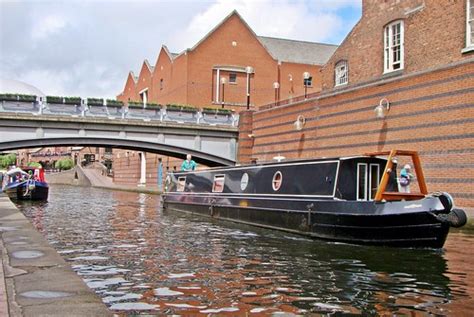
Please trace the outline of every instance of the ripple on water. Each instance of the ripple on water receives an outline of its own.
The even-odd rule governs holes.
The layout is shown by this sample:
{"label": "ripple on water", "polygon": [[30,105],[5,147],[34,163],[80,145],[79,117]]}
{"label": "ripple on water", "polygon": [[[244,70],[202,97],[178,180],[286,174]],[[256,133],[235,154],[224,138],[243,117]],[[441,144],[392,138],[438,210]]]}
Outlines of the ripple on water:
{"label": "ripple on water", "polygon": [[154,289],[154,294],[157,296],[175,296],[184,295],[184,293],[178,291],[174,291],[166,287],[161,287],[163,288],[158,288]]}
{"label": "ripple on water", "polygon": [[135,303],[118,303],[114,304],[109,308],[112,310],[118,310],[133,311],[154,310],[160,307],[159,305],[152,305],[147,303],[141,302],[137,302]]}

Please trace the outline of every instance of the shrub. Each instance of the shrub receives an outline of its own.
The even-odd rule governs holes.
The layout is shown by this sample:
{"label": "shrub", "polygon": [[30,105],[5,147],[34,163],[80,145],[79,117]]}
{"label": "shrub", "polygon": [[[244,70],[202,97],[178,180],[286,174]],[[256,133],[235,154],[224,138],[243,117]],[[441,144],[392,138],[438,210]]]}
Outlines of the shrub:
{"label": "shrub", "polygon": [[74,104],[78,105],[81,104],[81,98],[79,97],[64,97],[64,103],[67,104]]}
{"label": "shrub", "polygon": [[55,168],[59,169],[60,170],[67,170],[71,169],[74,165],[74,163],[72,159],[70,158],[62,158],[64,159],[59,159],[55,164]]}
{"label": "shrub", "polygon": [[167,104],[166,107],[167,110],[171,111],[190,112],[197,112],[197,108],[196,108],[192,106],[176,104]]}
{"label": "shrub", "polygon": [[46,101],[47,103],[64,104],[80,104],[81,102],[81,98],[79,97],[71,97],[53,96],[48,96],[46,97]]}
{"label": "shrub", "polygon": [[38,162],[29,162],[28,165],[30,167],[40,168],[43,166]]}
{"label": "shrub", "polygon": [[135,108],[143,108],[143,102],[137,102],[131,101],[129,102],[128,103],[128,107]]}
{"label": "shrub", "polygon": [[16,154],[10,153],[11,154],[1,155],[0,156],[0,168],[6,168],[11,165],[15,165],[16,163]]}
{"label": "shrub", "polygon": [[87,104],[90,105],[103,105],[104,101],[102,98],[87,98]]}
{"label": "shrub", "polygon": [[229,109],[215,108],[204,108],[202,109],[203,113],[210,114],[217,114],[228,115],[233,113],[233,111]]}
{"label": "shrub", "polygon": [[118,100],[110,99],[108,99],[106,100],[107,106],[121,106],[119,107],[123,106],[123,102]]}
{"label": "shrub", "polygon": [[0,94],[0,100],[11,101],[15,101],[32,102],[36,101],[36,96],[34,95],[15,94],[10,94],[6,93],[7,94]]}

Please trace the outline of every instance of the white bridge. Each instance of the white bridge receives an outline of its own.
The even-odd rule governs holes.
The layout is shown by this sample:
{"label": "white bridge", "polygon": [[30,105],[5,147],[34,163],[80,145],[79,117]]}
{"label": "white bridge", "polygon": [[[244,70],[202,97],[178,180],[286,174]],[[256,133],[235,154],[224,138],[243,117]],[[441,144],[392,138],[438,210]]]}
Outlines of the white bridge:
{"label": "white bridge", "polygon": [[191,111],[187,109],[135,108],[128,108],[120,106],[88,105],[46,104],[36,101],[10,101],[2,100],[0,104],[0,151],[37,147],[62,146],[95,146],[127,149],[160,154],[181,158],[189,153],[199,163],[209,166],[235,165],[238,133],[237,123],[238,117],[231,113],[207,113],[203,111]]}

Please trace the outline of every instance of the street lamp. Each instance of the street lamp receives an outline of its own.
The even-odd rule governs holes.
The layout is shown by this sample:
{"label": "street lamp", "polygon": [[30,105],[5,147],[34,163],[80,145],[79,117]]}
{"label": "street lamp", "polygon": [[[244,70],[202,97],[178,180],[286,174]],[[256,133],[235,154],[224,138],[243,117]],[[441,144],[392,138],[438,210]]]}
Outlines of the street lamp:
{"label": "street lamp", "polygon": [[384,98],[379,101],[379,105],[375,107],[374,111],[377,119],[384,119],[388,113],[390,109],[390,105],[389,101],[385,98]]}
{"label": "street lamp", "polygon": [[304,97],[306,100],[307,96],[307,91],[308,83],[311,77],[310,73],[309,72],[305,72],[303,73],[304,85]]}
{"label": "street lamp", "polygon": [[278,82],[274,82],[273,85],[274,90],[275,88],[275,107],[277,106],[278,94],[278,89],[280,88],[280,84]]}
{"label": "street lamp", "polygon": [[254,71],[253,67],[249,66],[248,65],[245,69],[247,76],[247,100],[246,104],[247,106],[247,110],[251,109],[250,108],[250,76]]}
{"label": "street lamp", "polygon": [[225,95],[224,94],[224,89],[226,81],[226,78],[225,77],[221,77],[220,80],[220,81],[222,85],[222,98],[221,102],[222,104],[222,108],[224,108],[225,101],[224,100]]}

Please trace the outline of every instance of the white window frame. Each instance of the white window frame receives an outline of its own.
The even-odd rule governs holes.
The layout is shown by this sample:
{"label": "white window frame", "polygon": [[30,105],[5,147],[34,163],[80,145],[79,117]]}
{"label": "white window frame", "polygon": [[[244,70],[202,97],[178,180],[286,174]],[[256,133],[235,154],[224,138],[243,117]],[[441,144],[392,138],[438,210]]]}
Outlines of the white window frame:
{"label": "white window frame", "polygon": [[377,175],[376,180],[377,178],[377,185],[376,183],[377,189],[375,192],[375,195],[378,189],[380,181],[380,165],[378,164],[370,164],[369,167],[369,200],[373,202],[374,198],[372,198],[372,186],[373,188],[372,179],[372,172],[373,172],[372,168],[375,167],[376,167]]}
{"label": "white window frame", "polygon": [[[390,23],[384,27],[383,39],[384,41],[384,73],[387,73],[404,69],[404,20],[397,20]],[[399,45],[394,45],[393,41],[394,37],[393,27],[399,24],[400,26],[400,41]],[[394,49],[400,45],[400,60],[396,62],[393,58]],[[401,65],[397,69],[393,66],[397,64]]]}
{"label": "white window frame", "polygon": [[[474,12],[473,10],[473,15],[471,17],[471,7],[472,7],[474,11],[474,0],[466,0],[466,47],[462,50],[463,54],[465,52],[474,51],[474,29],[473,31],[474,23]],[[472,28],[470,22],[472,22]]]}
{"label": "white window frame", "polygon": [[186,183],[186,176],[182,176],[178,177],[178,179],[176,191],[179,192],[184,192]]}
{"label": "white window frame", "polygon": [[[366,163],[358,163],[357,166],[357,175],[356,194],[356,200],[359,201],[367,201],[367,195],[368,177],[369,177],[368,172],[368,164]],[[363,186],[364,190],[363,197],[365,198],[360,199],[359,196],[360,190],[359,192],[360,184],[360,175],[359,170],[360,172],[360,166],[363,166],[365,171],[364,188]]]}
{"label": "white window frame", "polygon": [[[214,176],[212,188],[212,192],[217,193],[222,193],[224,189],[225,185],[225,174],[219,174]],[[216,185],[218,184],[222,187],[217,188],[219,190],[216,190]]]}
{"label": "white window frame", "polygon": [[[235,72],[230,72],[229,75],[229,84],[237,84],[237,73]],[[235,80],[231,81],[231,79],[233,76]]]}
{"label": "white window frame", "polygon": [[335,86],[342,86],[348,84],[348,64],[347,60],[341,60],[335,64]]}

